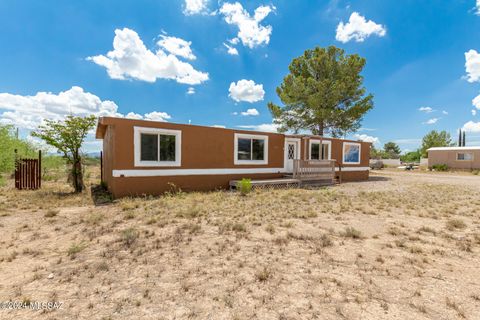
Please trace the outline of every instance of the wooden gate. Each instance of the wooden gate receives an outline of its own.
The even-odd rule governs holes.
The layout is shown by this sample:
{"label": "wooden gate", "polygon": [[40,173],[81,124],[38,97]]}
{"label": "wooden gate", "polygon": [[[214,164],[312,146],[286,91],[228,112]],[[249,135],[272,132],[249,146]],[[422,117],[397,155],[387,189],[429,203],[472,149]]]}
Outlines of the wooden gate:
{"label": "wooden gate", "polygon": [[15,185],[16,189],[23,190],[23,189],[32,190],[39,189],[41,186],[41,151],[39,151],[38,159],[21,158],[15,157]]}

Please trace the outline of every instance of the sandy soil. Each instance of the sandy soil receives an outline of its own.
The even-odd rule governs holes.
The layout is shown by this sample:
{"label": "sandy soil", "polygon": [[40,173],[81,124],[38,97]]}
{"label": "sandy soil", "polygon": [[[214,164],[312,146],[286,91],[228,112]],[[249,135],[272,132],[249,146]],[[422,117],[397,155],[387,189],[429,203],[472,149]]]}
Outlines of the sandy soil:
{"label": "sandy soil", "polygon": [[457,319],[480,319],[480,177],[383,171],[373,173],[370,181],[314,190],[293,189],[255,192],[244,197],[228,192],[178,194],[157,198],[124,199],[106,206],[95,207],[87,194],[78,196],[61,193],[65,186],[46,183],[42,191],[20,192],[6,188],[0,189],[0,301],[59,301],[63,303],[59,310],[0,310],[0,319]]}

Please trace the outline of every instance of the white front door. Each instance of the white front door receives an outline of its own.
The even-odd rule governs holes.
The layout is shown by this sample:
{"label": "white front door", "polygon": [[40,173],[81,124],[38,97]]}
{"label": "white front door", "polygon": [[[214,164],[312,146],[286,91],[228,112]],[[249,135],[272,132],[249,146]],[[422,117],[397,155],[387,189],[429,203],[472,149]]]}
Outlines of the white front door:
{"label": "white front door", "polygon": [[293,165],[294,159],[299,159],[299,150],[298,145],[299,147],[299,142],[294,140],[286,140],[285,147],[285,168],[288,173],[292,173],[293,171]]}

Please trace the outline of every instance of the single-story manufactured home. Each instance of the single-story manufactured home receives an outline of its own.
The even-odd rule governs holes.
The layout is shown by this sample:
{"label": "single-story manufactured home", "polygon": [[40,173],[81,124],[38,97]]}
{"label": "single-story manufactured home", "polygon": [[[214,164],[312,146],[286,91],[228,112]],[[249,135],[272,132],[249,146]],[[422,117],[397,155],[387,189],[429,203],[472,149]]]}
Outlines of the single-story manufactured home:
{"label": "single-story manufactured home", "polygon": [[447,165],[448,168],[466,170],[480,169],[480,146],[474,146],[470,147],[432,147],[427,150],[428,154],[428,167],[431,168],[435,165]]}
{"label": "single-story manufactured home", "polygon": [[227,189],[231,180],[246,178],[255,179],[268,179],[281,178],[292,172],[296,159],[313,160],[335,160],[335,172],[344,181],[368,180],[369,172],[369,157],[371,144],[366,142],[322,137],[313,135],[298,135],[229,129],[203,126],[109,117],[100,117],[96,131],[96,139],[103,139],[102,166],[102,179],[114,197],[145,194],[156,195],[171,190],[173,185],[185,191]]}

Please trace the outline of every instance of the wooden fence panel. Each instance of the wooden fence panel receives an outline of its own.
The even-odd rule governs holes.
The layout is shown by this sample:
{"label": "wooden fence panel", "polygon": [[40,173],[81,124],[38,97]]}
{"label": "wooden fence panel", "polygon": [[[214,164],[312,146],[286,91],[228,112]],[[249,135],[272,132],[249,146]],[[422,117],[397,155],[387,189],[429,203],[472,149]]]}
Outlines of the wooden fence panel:
{"label": "wooden fence panel", "polygon": [[14,173],[15,181],[15,187],[20,190],[25,190],[23,189],[31,190],[35,190],[41,188],[41,151],[39,151],[39,155],[38,159],[18,158],[16,155],[15,160],[15,175]]}

